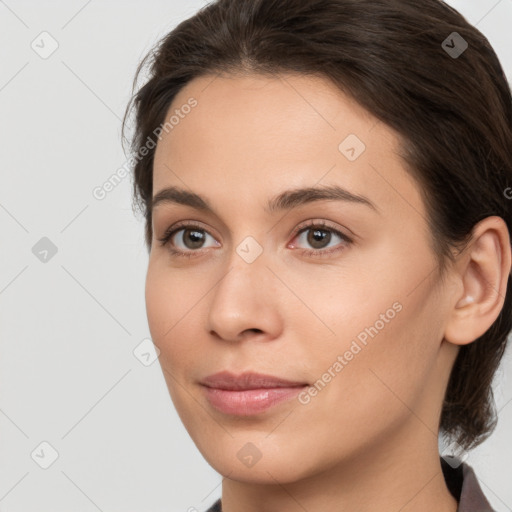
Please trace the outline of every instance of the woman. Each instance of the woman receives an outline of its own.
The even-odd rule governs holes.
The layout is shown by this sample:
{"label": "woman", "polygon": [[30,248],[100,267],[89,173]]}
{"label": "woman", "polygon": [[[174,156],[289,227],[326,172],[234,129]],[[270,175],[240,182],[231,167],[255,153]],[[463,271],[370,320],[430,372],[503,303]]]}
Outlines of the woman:
{"label": "woman", "polygon": [[[485,37],[454,10],[439,0],[217,0],[175,28],[141,64],[138,73],[150,62],[149,77],[132,100],[136,115],[133,147],[135,201],[145,215],[147,248],[150,252],[146,284],[147,317],[171,398],[189,434],[209,464],[224,476],[221,497],[209,511],[416,511],[463,512],[492,510],[470,466],[463,462],[465,452],[483,441],[495,427],[491,384],[512,328],[511,267],[512,102],[510,90],[498,59]],[[438,436],[448,441],[455,458],[439,457]]]}

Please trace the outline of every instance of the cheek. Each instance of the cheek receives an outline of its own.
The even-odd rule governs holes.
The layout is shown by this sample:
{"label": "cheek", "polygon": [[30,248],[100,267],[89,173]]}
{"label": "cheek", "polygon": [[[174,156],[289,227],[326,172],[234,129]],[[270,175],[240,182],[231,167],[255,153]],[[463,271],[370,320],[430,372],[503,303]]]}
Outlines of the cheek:
{"label": "cheek", "polygon": [[169,317],[169,313],[173,311],[174,294],[168,293],[167,282],[163,273],[158,271],[150,262],[148,269],[145,286],[145,298],[148,321],[149,326],[154,343],[161,347],[161,343],[165,335],[166,331],[172,327],[172,317]]}
{"label": "cheek", "polygon": [[163,269],[150,261],[146,278],[145,289],[145,298],[148,323],[153,341],[161,350],[162,355],[166,355],[170,348],[178,345],[172,342],[176,337],[183,323],[187,319],[187,315],[193,314],[191,307],[193,300],[193,292],[184,283],[180,284],[176,278],[168,269]]}
{"label": "cheek", "polygon": [[[375,332],[371,320],[365,324],[369,331],[361,330],[368,337],[341,336],[324,345],[323,350],[315,350],[308,359],[311,363],[314,390],[311,396],[304,398],[295,416],[297,430],[303,432],[304,436],[298,436],[287,448],[291,458],[294,452],[300,453],[302,442],[315,443],[308,432],[314,432],[314,438],[320,440],[315,448],[318,465],[332,458],[333,464],[339,457],[369,446],[379,446],[391,435],[410,421],[412,410],[420,416],[421,395],[428,384],[434,362],[433,351],[424,350],[425,344],[419,334],[409,329],[415,322],[414,312],[405,305],[383,328],[379,322]],[[332,439],[327,447],[321,439]]]}
{"label": "cheek", "polygon": [[[410,266],[397,265],[401,269],[399,279],[396,271],[387,270],[385,265],[381,263],[381,267],[374,266],[370,271],[337,276],[336,282],[320,279],[315,282],[324,286],[308,287],[308,305],[323,322],[316,320],[310,311],[301,311],[302,316],[296,326],[297,332],[307,332],[307,325],[313,322],[319,326],[321,336],[309,336],[307,340],[300,337],[310,364],[312,380],[317,384],[317,394],[325,397],[321,401],[326,409],[344,407],[365,416],[368,410],[378,411],[394,402],[400,408],[400,399],[407,403],[413,402],[428,379],[435,363],[441,334],[431,284],[426,281],[418,287],[418,272]],[[389,269],[398,268],[394,263]]]}

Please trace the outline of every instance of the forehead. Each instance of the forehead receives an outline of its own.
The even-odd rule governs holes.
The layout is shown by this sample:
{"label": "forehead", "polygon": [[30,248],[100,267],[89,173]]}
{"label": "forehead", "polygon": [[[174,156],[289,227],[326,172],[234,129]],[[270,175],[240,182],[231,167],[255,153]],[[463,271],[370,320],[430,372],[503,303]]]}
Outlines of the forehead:
{"label": "forehead", "polygon": [[207,75],[194,80],[178,93],[168,111],[166,119],[186,108],[186,104],[192,99],[197,100],[197,106],[174,126],[159,148],[175,152],[183,148],[184,138],[189,142],[192,134],[197,147],[203,150],[213,149],[220,144],[222,148],[229,148],[232,155],[235,147],[239,148],[238,153],[272,159],[311,157],[313,153],[323,153],[330,146],[331,152],[338,153],[339,139],[347,130],[368,140],[368,133],[378,121],[328,81],[317,76],[289,75],[264,76],[260,75],[238,75],[216,76]]}
{"label": "forehead", "polygon": [[[338,184],[356,193],[367,196],[378,205],[403,213],[411,209],[422,210],[422,201],[416,182],[405,172],[404,163],[398,154],[399,140],[397,135],[329,81],[321,77],[300,75],[235,75],[225,76],[209,75],[197,78],[185,86],[175,98],[166,115],[166,120],[174,115],[177,122],[169,132],[165,132],[157,146],[154,161],[154,194],[164,187],[172,185],[189,188],[205,196],[215,195],[219,201],[232,201],[236,195],[243,203],[259,195],[261,205],[264,198],[288,188],[321,184]],[[192,109],[184,107],[192,101],[196,102]]]}

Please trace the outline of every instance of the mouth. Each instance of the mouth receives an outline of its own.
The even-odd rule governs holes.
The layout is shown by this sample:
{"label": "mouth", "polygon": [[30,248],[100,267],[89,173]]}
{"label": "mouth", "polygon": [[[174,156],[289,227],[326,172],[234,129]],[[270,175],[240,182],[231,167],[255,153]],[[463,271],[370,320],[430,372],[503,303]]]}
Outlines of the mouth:
{"label": "mouth", "polygon": [[247,372],[237,376],[225,371],[208,376],[201,382],[206,396],[211,406],[224,414],[240,416],[249,416],[262,413],[275,406],[293,398],[302,390],[309,386],[307,382],[293,381],[284,379],[270,375]]}

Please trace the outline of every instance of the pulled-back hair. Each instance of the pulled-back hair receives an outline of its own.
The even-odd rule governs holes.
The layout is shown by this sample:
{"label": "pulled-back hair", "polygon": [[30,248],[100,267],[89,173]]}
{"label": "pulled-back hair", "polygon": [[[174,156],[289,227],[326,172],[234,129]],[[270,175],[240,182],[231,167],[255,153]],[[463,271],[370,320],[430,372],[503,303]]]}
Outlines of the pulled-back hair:
{"label": "pulled-back hair", "polygon": [[[441,277],[470,239],[473,227],[487,216],[501,216],[512,233],[512,106],[511,91],[499,61],[487,39],[455,10],[439,0],[243,0],[219,0],[208,4],[165,36],[138,66],[134,87],[142,70],[148,68],[147,81],[132,98],[126,110],[123,130],[129,115],[135,110],[135,128],[130,147],[138,157],[133,159],[134,204],[145,216],[145,242],[150,251],[152,238],[151,202],[153,190],[153,161],[155,149],[147,144],[161,124],[176,94],[193,79],[204,75],[250,73],[269,75],[292,73],[322,76],[399,134],[404,167],[417,182],[427,209],[432,248],[439,264],[437,270]],[[468,450],[480,443],[495,429],[497,420],[492,389],[493,378],[501,360],[512,325],[511,278],[509,274],[503,309],[494,324],[477,340],[460,348],[446,391],[439,426],[442,433]],[[145,144],[144,158],[139,157]]]}

